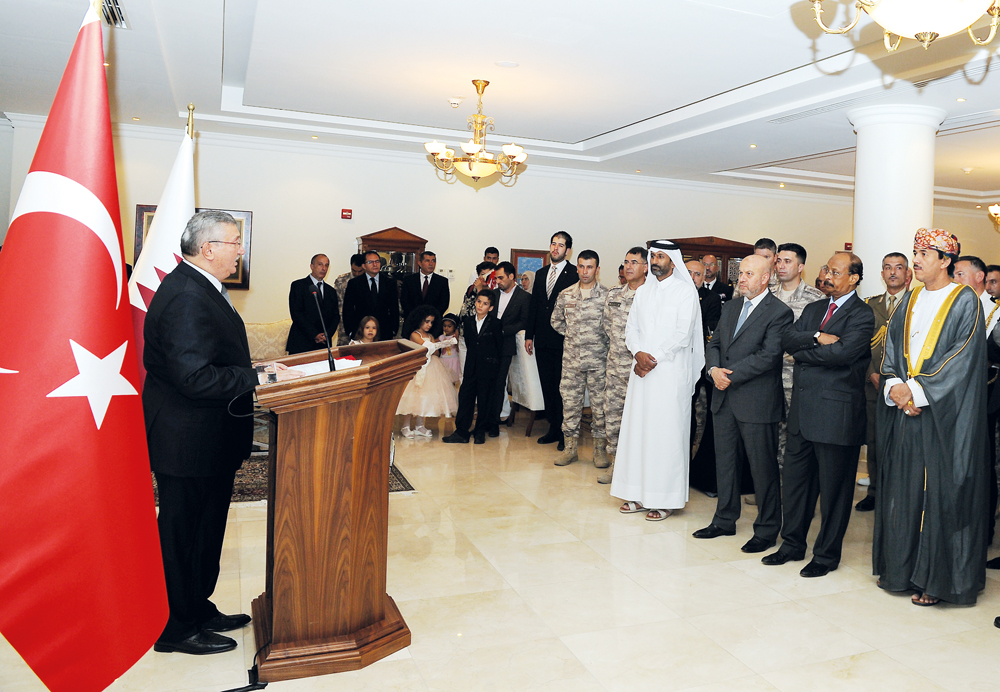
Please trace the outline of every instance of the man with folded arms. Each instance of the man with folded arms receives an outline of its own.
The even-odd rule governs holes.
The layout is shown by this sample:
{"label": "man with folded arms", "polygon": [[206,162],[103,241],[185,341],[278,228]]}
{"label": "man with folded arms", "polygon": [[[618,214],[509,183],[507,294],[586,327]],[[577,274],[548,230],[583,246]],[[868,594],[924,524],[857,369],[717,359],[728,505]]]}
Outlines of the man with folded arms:
{"label": "man with folded arms", "polygon": [[813,550],[813,559],[799,572],[802,577],[822,577],[839,567],[843,540],[851,514],[854,488],[861,444],[866,442],[865,379],[871,356],[870,343],[874,330],[874,317],[871,308],[857,296],[855,289],[864,276],[861,258],[851,253],[837,253],[827,263],[828,273],[824,282],[830,298],[806,305],[801,316],[783,338],[783,347],[795,360],[792,397],[787,424],[788,434],[783,473],[783,510],[782,545],[778,551],[762,558],[763,564],[776,565],[804,559],[809,527],[815,512],[817,500],[821,495],[821,525]]}
{"label": "man with folded arms", "polygon": [[725,303],[719,323],[706,350],[706,369],[716,388],[711,401],[715,436],[718,501],[716,513],[710,525],[693,533],[694,538],[705,539],[736,535],[736,521],[741,513],[741,474],[743,453],[748,457],[757,497],[758,515],[754,525],[754,535],[741,549],[747,553],[757,553],[774,546],[781,526],[781,506],[779,472],[777,460],[777,428],[784,409],[782,382],[782,337],[793,321],[792,310],[767,290],[771,268],[763,257],[752,255],[741,261],[739,282],[741,297]]}

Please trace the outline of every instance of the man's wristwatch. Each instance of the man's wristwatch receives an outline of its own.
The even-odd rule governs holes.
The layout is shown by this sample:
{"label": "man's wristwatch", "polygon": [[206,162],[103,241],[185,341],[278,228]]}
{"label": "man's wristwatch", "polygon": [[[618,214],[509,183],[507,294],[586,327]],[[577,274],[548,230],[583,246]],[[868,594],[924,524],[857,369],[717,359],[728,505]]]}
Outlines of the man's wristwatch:
{"label": "man's wristwatch", "polygon": [[814,333],[813,338],[814,346],[818,346],[820,345],[819,340],[818,340],[821,333],[822,332],[818,331]]}

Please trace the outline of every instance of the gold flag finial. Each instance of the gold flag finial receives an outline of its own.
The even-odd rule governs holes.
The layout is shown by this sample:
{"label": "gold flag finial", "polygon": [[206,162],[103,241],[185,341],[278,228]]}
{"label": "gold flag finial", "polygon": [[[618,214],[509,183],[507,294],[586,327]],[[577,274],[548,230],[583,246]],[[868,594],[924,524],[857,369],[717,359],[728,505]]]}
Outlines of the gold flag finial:
{"label": "gold flag finial", "polygon": [[195,108],[194,103],[189,103],[187,108],[188,112],[187,133],[193,140],[194,132],[194,126],[193,115]]}

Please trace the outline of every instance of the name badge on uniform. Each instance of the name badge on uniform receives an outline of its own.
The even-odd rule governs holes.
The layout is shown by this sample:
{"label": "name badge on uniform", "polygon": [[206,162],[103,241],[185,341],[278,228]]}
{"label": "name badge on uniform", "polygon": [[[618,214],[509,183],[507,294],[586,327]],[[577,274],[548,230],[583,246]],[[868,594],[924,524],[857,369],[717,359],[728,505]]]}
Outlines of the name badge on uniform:
{"label": "name badge on uniform", "polygon": [[577,307],[577,303],[574,299],[573,301],[567,301],[565,305],[566,308],[568,309]]}

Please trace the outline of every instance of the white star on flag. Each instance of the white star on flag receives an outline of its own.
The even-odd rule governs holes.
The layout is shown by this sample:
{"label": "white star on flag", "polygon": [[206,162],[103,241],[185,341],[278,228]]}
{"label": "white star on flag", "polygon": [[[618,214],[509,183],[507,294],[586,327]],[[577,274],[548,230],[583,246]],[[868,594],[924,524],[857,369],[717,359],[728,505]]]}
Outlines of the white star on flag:
{"label": "white star on flag", "polygon": [[69,341],[78,368],[79,374],[48,394],[47,397],[87,397],[97,428],[100,429],[113,395],[139,395],[134,387],[120,372],[128,345],[127,341],[103,359],[96,356],[72,340]]}

